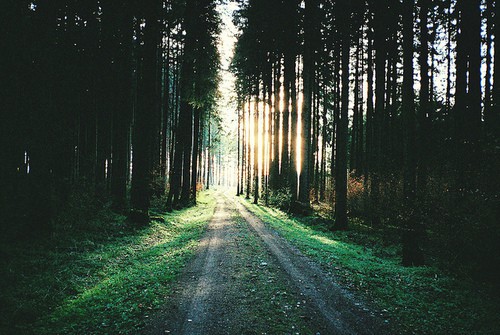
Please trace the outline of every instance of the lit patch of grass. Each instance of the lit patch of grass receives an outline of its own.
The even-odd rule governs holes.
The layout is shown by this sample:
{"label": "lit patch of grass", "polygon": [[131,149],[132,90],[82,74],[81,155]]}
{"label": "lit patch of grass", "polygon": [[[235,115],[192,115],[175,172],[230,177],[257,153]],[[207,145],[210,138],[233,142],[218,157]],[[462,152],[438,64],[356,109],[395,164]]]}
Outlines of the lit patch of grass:
{"label": "lit patch of grass", "polygon": [[244,200],[240,200],[245,206],[307,255],[318,262],[325,270],[333,273],[338,283],[352,291],[361,294],[380,312],[380,316],[389,322],[396,324],[402,334],[495,334],[500,328],[500,302],[492,287],[464,278],[456,278],[434,267],[402,267],[400,260],[400,247],[394,244],[382,243],[379,238],[365,227],[354,225],[352,231],[342,232],[329,232],[324,226],[309,226],[315,218],[293,218],[278,210],[254,205]]}
{"label": "lit patch of grass", "polygon": [[123,216],[112,215],[110,220],[91,223],[107,228],[101,232],[74,234],[33,247],[21,245],[7,247],[7,252],[15,256],[3,262],[0,270],[2,293],[5,297],[0,316],[0,333],[34,334],[127,334],[136,333],[144,324],[144,320],[164,303],[170,289],[170,284],[176,277],[195,250],[200,237],[213,213],[215,201],[211,194],[203,193],[200,198],[198,206],[163,215],[164,223],[154,222],[142,229],[126,229]]}
{"label": "lit patch of grass", "polygon": [[333,240],[325,237],[323,236],[319,236],[315,235],[317,236],[311,236],[319,242],[323,244],[331,245],[334,244],[338,244],[338,241]]}

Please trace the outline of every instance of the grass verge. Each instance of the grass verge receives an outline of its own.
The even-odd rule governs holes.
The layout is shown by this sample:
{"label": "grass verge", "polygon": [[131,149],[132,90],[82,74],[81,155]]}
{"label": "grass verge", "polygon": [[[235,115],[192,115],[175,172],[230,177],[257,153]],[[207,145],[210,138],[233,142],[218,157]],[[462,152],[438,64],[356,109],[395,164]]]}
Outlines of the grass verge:
{"label": "grass verge", "polygon": [[196,249],[198,241],[214,211],[215,201],[211,193],[202,193],[197,206],[161,216],[166,223],[155,221],[143,229],[126,228],[125,217],[110,213],[88,224],[88,228],[78,232],[73,232],[29,245],[22,243],[0,245],[0,252],[3,256],[0,261],[0,282],[2,302],[0,309],[0,334],[131,334],[143,327],[145,319],[164,303],[172,282]]}
{"label": "grass verge", "polygon": [[458,278],[445,273],[434,267],[403,267],[400,263],[400,248],[396,245],[387,243],[371,235],[370,231],[353,224],[351,230],[346,232],[330,232],[324,224],[314,224],[321,220],[310,217],[299,218],[291,217],[279,210],[252,204],[240,198],[244,205],[273,229],[297,247],[305,254],[319,263],[327,271],[333,273],[339,284],[362,296],[379,311],[381,317],[394,324],[402,334],[495,334],[500,328],[500,300],[492,287],[463,278]]}

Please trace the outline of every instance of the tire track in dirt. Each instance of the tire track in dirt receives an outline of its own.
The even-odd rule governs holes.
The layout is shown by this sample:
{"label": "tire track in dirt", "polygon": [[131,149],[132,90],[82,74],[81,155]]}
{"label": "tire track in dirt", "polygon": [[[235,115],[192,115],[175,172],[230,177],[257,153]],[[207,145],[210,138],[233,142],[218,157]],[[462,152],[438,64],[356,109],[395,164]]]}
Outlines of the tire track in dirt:
{"label": "tire track in dirt", "polygon": [[218,194],[218,200],[214,216],[209,223],[205,234],[201,241],[196,255],[188,264],[168,297],[162,310],[150,318],[142,334],[229,334],[328,334],[324,321],[320,313],[303,297],[258,236],[238,213],[234,206],[222,195]]}
{"label": "tire track in dirt", "polygon": [[[225,199],[218,197],[214,215],[208,225],[206,233],[201,240],[196,257],[188,265],[184,271],[181,280],[177,283],[178,287],[171,298],[171,302],[152,325],[145,330],[144,334],[210,334],[214,325],[210,323],[215,319],[212,311],[216,308],[225,286],[220,284],[226,281],[226,275],[220,271],[220,267],[226,262],[225,255],[228,242],[234,232],[231,226],[231,213],[228,209]],[[218,326],[222,328],[223,324]]]}
{"label": "tire track in dirt", "polygon": [[383,334],[390,333],[380,323],[359,305],[344,291],[332,282],[331,278],[297,250],[270,230],[256,217],[234,199],[218,193],[215,212],[200,243],[196,256],[187,265],[161,311],[149,321],[142,334],[279,334]]}
{"label": "tire track in dirt", "polygon": [[328,322],[328,333],[335,334],[390,334],[389,326],[383,323],[367,308],[360,302],[355,301],[354,297],[334,282],[332,278],[298,250],[278,235],[265,226],[263,222],[240,203],[232,199],[228,199],[256,233],[260,237],[302,294],[313,303]]}
{"label": "tire track in dirt", "polygon": [[216,251],[221,248],[221,244],[228,239],[227,235],[230,222],[230,214],[226,208],[226,203],[219,200],[216,209],[214,216],[209,225],[210,233],[202,244],[208,244],[205,258],[203,266],[203,271],[199,279],[193,296],[188,309],[187,317],[184,322],[182,329],[182,334],[203,334],[208,332],[204,328],[207,324],[207,320],[211,318],[210,311],[211,300],[207,298],[211,295],[217,280],[216,276],[218,266],[221,258]]}

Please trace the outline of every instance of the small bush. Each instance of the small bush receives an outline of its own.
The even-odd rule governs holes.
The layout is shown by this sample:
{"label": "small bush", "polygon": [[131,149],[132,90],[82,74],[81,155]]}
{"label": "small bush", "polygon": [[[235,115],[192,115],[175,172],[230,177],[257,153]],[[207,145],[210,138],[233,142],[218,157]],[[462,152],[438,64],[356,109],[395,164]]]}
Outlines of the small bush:
{"label": "small bush", "polygon": [[348,178],[348,192],[347,196],[348,200],[348,210],[351,215],[355,216],[359,216],[363,213],[365,205],[365,188],[364,183],[362,177],[356,177],[352,175]]}
{"label": "small bush", "polygon": [[290,192],[287,188],[281,188],[277,190],[272,190],[270,191],[269,202],[270,205],[278,208],[284,210],[288,210],[290,206],[290,201],[291,197]]}
{"label": "small bush", "polygon": [[153,194],[153,195],[150,202],[150,210],[153,212],[158,213],[162,213],[167,211],[167,196],[168,195],[164,194],[159,195]]}

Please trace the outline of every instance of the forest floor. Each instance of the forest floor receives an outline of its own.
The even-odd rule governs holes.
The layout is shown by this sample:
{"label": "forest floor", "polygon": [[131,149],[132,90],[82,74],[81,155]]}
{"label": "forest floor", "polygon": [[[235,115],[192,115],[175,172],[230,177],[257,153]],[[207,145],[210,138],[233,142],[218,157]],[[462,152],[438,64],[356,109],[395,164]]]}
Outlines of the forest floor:
{"label": "forest floor", "polygon": [[152,223],[143,227],[135,227],[127,219],[106,207],[99,210],[78,201],[64,212],[51,234],[19,237],[0,236],[0,334],[41,335],[68,334],[295,334],[497,334],[500,327],[500,294],[497,286],[446,271],[433,263],[420,267],[402,267],[399,237],[372,228],[352,217],[349,231],[331,232],[331,220],[316,213],[299,218],[274,208],[252,204],[243,198],[212,190],[199,193],[198,205],[167,214],[161,206],[163,199],[155,199]]}
{"label": "forest floor", "polygon": [[332,274],[324,272],[320,267],[268,227],[237,200],[217,192],[217,204],[215,213],[200,244],[196,257],[190,262],[167,299],[167,303],[144,330],[142,334],[384,334],[391,333],[388,321],[380,318],[380,314],[337,284]]}

